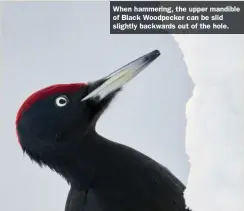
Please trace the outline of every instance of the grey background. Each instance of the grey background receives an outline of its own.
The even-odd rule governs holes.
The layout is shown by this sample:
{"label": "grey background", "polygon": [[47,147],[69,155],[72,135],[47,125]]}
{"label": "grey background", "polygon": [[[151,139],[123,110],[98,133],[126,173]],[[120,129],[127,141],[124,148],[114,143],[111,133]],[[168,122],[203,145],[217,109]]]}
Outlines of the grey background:
{"label": "grey background", "polygon": [[184,145],[186,121],[185,116],[185,105],[191,94],[193,86],[186,69],[182,54],[177,43],[171,35],[109,35],[109,2],[51,2],[22,3],[5,3],[3,9],[3,55],[2,59],[0,92],[1,98],[1,127],[0,131],[1,135],[0,160],[1,172],[0,177],[0,198],[1,210],[8,211],[16,210],[45,211],[63,210],[68,190],[68,186],[64,180],[47,168],[42,169],[24,156],[17,142],[15,130],[15,119],[18,108],[28,95],[39,89],[52,84],[88,81],[97,79],[113,71],[134,59],[154,49],[159,49],[163,55],[130,83],[126,87],[110,108],[100,120],[97,129],[100,133],[108,138],[133,147],[143,152],[165,165],[181,180],[186,184],[189,168],[188,159],[185,153]]}

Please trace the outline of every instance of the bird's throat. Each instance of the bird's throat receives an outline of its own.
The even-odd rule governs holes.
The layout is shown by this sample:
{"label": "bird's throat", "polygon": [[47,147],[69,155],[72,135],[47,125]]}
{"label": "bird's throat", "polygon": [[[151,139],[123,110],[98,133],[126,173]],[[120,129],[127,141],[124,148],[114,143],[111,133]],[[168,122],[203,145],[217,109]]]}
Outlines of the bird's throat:
{"label": "bird's throat", "polygon": [[109,160],[111,160],[111,156],[109,152],[113,151],[113,148],[116,148],[116,143],[110,141],[101,136],[94,131],[88,133],[82,140],[76,140],[73,142],[77,143],[69,150],[65,156],[61,156],[59,161],[48,165],[67,180],[67,182],[81,189],[86,190],[91,189],[97,177],[100,177],[102,172],[109,169]]}

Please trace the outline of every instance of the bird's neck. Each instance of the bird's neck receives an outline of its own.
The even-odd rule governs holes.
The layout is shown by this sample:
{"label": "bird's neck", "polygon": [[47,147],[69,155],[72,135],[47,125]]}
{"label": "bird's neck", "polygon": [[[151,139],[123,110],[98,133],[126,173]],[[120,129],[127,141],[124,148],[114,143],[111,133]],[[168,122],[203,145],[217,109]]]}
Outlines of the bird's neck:
{"label": "bird's neck", "polygon": [[82,189],[89,189],[93,184],[95,177],[99,176],[103,170],[109,170],[109,164],[112,157],[116,149],[119,147],[117,143],[111,141],[105,138],[100,135],[94,130],[89,133],[81,140],[76,140],[73,142],[78,143],[69,151],[68,156],[63,157],[61,162],[53,168],[57,171],[57,172],[63,176],[71,185],[74,184],[77,188],[78,186]]}

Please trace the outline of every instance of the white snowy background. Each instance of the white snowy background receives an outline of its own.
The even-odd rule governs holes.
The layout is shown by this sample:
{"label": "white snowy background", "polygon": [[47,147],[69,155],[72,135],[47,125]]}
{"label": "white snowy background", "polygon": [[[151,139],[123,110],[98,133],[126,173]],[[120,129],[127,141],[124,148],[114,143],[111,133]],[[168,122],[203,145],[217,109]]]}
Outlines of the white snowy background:
{"label": "white snowy background", "polygon": [[179,35],[175,35],[176,39],[179,43],[185,57],[189,72],[195,84],[193,95],[187,105],[187,110],[186,151],[189,156],[191,167],[185,196],[188,204],[194,211],[244,211],[244,203],[243,199],[244,195],[244,120],[244,62],[243,58],[244,52],[244,35],[191,35],[185,36]]}

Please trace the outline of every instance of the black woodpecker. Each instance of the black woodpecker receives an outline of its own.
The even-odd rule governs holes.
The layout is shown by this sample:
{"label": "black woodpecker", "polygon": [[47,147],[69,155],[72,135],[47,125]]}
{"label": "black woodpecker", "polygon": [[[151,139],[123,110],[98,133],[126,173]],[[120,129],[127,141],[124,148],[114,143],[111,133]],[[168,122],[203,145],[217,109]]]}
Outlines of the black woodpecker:
{"label": "black woodpecker", "polygon": [[22,105],[17,113],[16,126],[18,139],[22,149],[33,160],[41,166],[47,166],[65,178],[71,186],[66,203],[65,211],[187,211],[183,194],[185,187],[168,169],[142,153],[132,148],[107,139],[98,134],[95,129],[97,121],[104,111],[126,83],[133,78],[157,58],[160,54],[159,50],[155,50],[126,65],[107,76],[94,82],[84,83],[62,84],[53,85],[42,89],[31,95]]}

